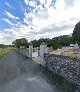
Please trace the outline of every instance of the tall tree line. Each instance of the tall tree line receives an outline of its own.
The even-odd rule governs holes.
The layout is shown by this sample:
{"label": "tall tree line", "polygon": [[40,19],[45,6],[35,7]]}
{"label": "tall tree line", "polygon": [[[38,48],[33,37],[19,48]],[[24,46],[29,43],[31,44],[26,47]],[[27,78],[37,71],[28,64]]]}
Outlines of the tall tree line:
{"label": "tall tree line", "polygon": [[68,46],[72,43],[75,43],[72,36],[70,35],[62,35],[64,36],[55,37],[51,39],[49,38],[44,38],[46,39],[42,38],[43,39],[35,40],[31,41],[31,43],[32,43],[34,47],[39,47],[42,42],[46,43],[48,47],[51,47],[52,45],[53,49],[61,48],[63,46]]}

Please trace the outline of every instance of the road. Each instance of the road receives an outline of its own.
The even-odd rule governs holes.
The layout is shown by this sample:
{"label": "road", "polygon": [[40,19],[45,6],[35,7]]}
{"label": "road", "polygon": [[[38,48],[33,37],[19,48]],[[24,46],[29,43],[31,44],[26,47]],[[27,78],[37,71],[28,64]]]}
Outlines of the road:
{"label": "road", "polygon": [[11,51],[9,54],[2,59],[0,61],[0,92],[57,92],[46,80],[46,79],[43,75],[40,69],[40,65],[29,59],[24,59],[21,55],[14,51]]}

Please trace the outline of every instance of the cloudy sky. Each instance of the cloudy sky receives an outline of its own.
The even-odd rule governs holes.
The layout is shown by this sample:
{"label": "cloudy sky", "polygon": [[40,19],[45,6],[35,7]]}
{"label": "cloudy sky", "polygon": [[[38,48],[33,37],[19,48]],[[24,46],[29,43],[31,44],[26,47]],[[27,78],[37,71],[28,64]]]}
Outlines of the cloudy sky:
{"label": "cloudy sky", "polygon": [[80,21],[80,0],[0,0],[0,44],[4,43],[5,44],[9,44],[16,39],[22,38],[26,38],[30,41],[31,40],[42,38],[52,38],[56,36],[63,35],[71,34],[73,31],[75,24]]}

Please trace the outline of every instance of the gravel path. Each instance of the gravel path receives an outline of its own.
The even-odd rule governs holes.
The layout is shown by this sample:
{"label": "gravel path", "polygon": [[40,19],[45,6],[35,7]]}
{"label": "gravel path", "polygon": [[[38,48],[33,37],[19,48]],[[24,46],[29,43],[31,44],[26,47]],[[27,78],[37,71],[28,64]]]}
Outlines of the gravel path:
{"label": "gravel path", "polygon": [[34,62],[29,59],[26,60],[20,55],[14,51],[10,52],[7,56],[0,60],[0,92],[58,92],[54,90],[56,89],[54,88],[47,82],[42,73],[40,69],[40,68],[39,64],[38,64]]}

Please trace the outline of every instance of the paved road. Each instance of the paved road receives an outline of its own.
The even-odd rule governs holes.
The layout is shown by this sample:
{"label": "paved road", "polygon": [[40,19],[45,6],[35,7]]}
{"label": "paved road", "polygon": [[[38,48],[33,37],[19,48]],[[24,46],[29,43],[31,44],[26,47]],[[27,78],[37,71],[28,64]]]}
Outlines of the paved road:
{"label": "paved road", "polygon": [[42,73],[40,69],[40,66],[36,63],[32,61],[29,59],[26,60],[20,55],[14,51],[13,51],[9,53],[4,59],[0,60],[0,92],[58,92],[54,90],[56,89],[54,88],[48,83],[47,82]]}

